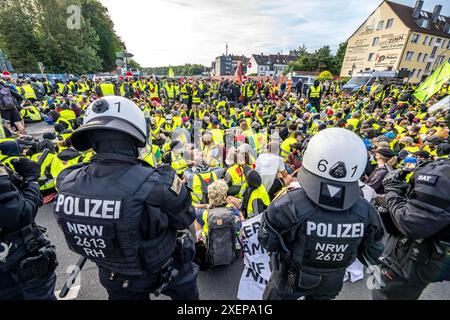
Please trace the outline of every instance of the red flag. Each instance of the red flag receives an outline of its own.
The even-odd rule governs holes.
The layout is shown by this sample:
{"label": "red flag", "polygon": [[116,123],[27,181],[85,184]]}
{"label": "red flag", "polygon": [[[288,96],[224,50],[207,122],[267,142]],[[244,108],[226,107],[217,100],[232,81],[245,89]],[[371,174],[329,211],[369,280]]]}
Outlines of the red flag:
{"label": "red flag", "polygon": [[242,82],[242,63],[243,62],[239,61],[238,60],[237,67],[235,74],[235,79],[240,85]]}

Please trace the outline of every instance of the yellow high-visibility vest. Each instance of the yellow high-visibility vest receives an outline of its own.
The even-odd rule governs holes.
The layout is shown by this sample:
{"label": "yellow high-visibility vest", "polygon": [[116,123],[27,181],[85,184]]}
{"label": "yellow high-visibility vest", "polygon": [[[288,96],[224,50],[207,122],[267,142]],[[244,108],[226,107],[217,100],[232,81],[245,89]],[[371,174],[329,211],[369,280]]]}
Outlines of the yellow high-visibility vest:
{"label": "yellow high-visibility vest", "polygon": [[313,99],[318,98],[316,99],[320,98],[321,88],[320,86],[316,87],[312,86],[310,88],[310,93],[309,98],[315,98]]}

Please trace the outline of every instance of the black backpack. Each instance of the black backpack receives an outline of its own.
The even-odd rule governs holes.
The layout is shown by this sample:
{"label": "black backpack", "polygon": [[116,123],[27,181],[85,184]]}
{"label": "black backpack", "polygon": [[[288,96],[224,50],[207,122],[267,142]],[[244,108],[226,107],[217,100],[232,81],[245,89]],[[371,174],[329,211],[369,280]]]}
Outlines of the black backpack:
{"label": "black backpack", "polygon": [[227,265],[232,263],[236,255],[236,235],[235,237],[236,228],[235,217],[232,210],[227,207],[220,207],[209,210],[207,220],[209,231],[208,230],[207,247],[206,255],[209,266],[214,266]]}
{"label": "black backpack", "polygon": [[0,90],[0,110],[10,110],[15,108],[16,106],[16,104],[14,98],[11,94],[10,89],[6,87],[2,87]]}

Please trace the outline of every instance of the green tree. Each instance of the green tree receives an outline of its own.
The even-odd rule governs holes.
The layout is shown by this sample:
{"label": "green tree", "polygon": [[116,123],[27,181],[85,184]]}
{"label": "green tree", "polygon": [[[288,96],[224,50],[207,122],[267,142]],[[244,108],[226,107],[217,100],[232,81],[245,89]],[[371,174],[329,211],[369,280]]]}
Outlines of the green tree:
{"label": "green tree", "polygon": [[[115,53],[126,48],[114,31],[113,24],[107,13],[107,9],[96,0],[2,0],[0,7],[0,49],[5,51],[11,60],[15,69],[19,72],[38,72],[37,62],[43,62],[47,72],[80,74],[101,71],[112,71],[115,67]],[[71,15],[67,10],[71,5],[81,7],[80,28],[69,28],[68,19]]]}
{"label": "green tree", "polygon": [[32,6],[29,6],[29,1],[25,0],[3,0],[0,9],[0,39],[1,49],[7,54],[17,72],[37,72],[38,68],[37,64],[38,60],[41,55],[42,46],[35,31],[34,25],[36,21],[34,19],[36,12]]}
{"label": "green tree", "polygon": [[134,59],[130,59],[129,61],[128,59],[127,65],[128,63],[128,67],[132,68],[136,68],[140,70],[142,70],[142,68],[140,64],[136,61]]}
{"label": "green tree", "polygon": [[82,8],[82,13],[86,20],[88,20],[90,24],[97,34],[99,39],[98,44],[97,54],[102,60],[102,69],[105,71],[112,71],[117,67],[115,62],[117,58],[115,53],[119,51],[123,51],[126,47],[114,30],[114,24],[109,16],[107,8],[102,5],[101,3],[96,0],[81,0]]}
{"label": "green tree", "polygon": [[90,22],[81,15],[81,21],[80,29],[72,29],[68,27],[67,20],[68,16],[67,12],[67,8],[72,5],[76,5],[81,7],[81,0],[35,0],[35,4],[40,15],[40,27],[42,39],[42,43],[45,43],[45,58],[48,72],[62,72],[78,74],[100,71],[102,59],[97,55],[99,38],[95,30],[91,27]]}
{"label": "green tree", "polygon": [[321,71],[326,70],[332,67],[333,60],[333,56],[332,56],[330,47],[328,46],[323,46],[323,47],[315,51],[311,56],[312,64],[313,71]]}
{"label": "green tree", "polygon": [[340,74],[340,73],[345,55],[346,50],[347,46],[347,42],[344,42],[339,44],[339,47],[335,56],[333,60],[333,66],[331,69],[332,73],[335,74]]}
{"label": "green tree", "polygon": [[[208,69],[208,68],[203,65],[197,64],[184,64],[186,65],[176,66],[172,66],[173,69],[176,76],[188,76],[201,75],[204,71]],[[145,72],[149,74],[164,75],[168,75],[169,66],[165,66],[163,67],[157,67],[147,68],[146,67]]]}

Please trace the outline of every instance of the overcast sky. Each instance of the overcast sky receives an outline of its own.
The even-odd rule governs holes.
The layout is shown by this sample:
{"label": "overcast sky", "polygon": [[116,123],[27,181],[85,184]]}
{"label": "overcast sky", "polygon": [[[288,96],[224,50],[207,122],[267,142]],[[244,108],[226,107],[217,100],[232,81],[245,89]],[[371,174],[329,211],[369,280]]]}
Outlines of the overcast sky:
{"label": "overcast sky", "polygon": [[[152,66],[177,65],[187,63],[199,63],[209,66],[215,57],[225,52],[225,44],[229,43],[229,53],[249,55],[253,53],[268,53],[287,52],[304,43],[310,51],[328,44],[334,52],[340,43],[345,41],[378,6],[382,0],[166,0],[100,0],[108,9],[118,34],[126,44],[128,50],[135,55],[135,59],[143,66]],[[450,15],[450,5],[445,5],[445,0],[425,0],[424,10],[432,11],[435,4],[444,4],[441,14]],[[416,0],[395,0],[401,3],[413,6]]]}

